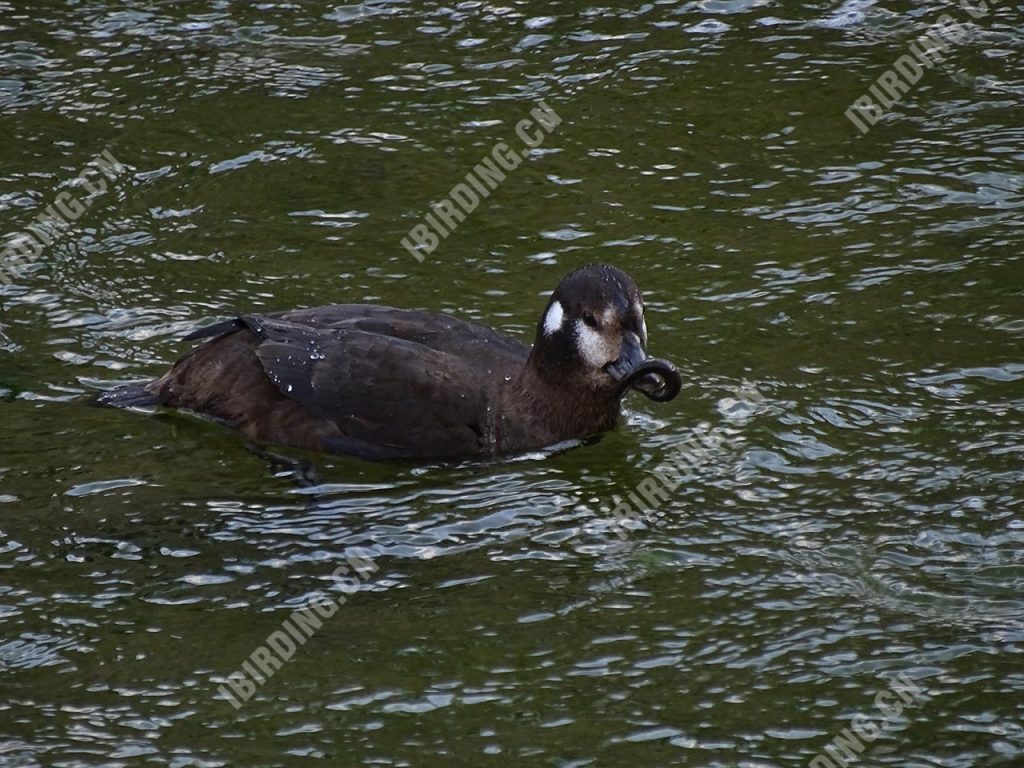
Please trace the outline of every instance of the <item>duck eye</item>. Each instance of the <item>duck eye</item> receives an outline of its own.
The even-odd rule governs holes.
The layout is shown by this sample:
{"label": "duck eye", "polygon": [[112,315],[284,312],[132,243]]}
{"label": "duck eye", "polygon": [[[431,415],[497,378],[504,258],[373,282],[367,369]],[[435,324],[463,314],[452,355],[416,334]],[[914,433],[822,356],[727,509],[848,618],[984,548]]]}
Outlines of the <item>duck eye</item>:
{"label": "duck eye", "polygon": [[586,312],[583,316],[583,320],[586,325],[592,328],[598,328],[598,322],[595,316],[591,312]]}

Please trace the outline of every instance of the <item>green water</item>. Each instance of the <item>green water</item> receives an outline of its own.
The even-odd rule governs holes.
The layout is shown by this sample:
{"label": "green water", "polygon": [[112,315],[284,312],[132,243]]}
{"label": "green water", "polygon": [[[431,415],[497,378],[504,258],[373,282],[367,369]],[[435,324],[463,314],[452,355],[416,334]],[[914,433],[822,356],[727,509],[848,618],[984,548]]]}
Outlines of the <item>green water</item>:
{"label": "green water", "polygon": [[[248,3],[0,2],[0,234],[21,232],[64,191],[85,195],[75,177],[105,150],[125,169],[0,297],[0,766],[139,766],[330,765],[807,766],[859,715],[880,718],[875,696],[902,674],[921,690],[863,750],[859,766],[1016,766],[1024,762],[1024,389],[1024,84],[1020,4],[997,3],[977,22],[955,4],[714,0],[605,7],[578,3]],[[199,324],[238,311],[365,301],[448,311],[527,339],[556,280],[574,266],[599,259],[627,269],[647,296],[651,353],[676,361],[687,385],[668,406],[633,398],[621,429],[592,446],[487,465],[405,467],[290,453],[302,466],[261,457],[229,430],[185,415],[120,412],[87,407],[82,395],[158,373],[189,346],[178,339]],[[422,264],[399,241],[499,141],[516,142],[515,126],[542,99],[563,122]],[[271,679],[236,710],[217,689],[292,613],[320,596],[344,597],[331,572],[354,554],[371,558],[377,569]],[[863,137],[843,112],[946,11],[970,33]],[[611,510],[669,458],[684,463],[690,476],[639,522],[618,526]]]}

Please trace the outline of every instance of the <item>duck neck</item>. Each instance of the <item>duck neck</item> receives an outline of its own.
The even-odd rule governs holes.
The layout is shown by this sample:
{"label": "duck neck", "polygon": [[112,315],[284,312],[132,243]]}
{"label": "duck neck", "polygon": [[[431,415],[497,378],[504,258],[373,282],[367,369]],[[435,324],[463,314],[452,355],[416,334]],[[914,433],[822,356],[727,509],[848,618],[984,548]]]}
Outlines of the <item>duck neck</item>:
{"label": "duck neck", "polygon": [[520,373],[511,380],[503,391],[501,414],[507,414],[499,429],[504,450],[521,450],[544,447],[568,440],[584,438],[614,428],[619,416],[619,403],[617,399],[607,400],[596,396],[593,391],[573,385],[573,381],[551,375],[550,367],[544,365],[544,360],[531,353]]}

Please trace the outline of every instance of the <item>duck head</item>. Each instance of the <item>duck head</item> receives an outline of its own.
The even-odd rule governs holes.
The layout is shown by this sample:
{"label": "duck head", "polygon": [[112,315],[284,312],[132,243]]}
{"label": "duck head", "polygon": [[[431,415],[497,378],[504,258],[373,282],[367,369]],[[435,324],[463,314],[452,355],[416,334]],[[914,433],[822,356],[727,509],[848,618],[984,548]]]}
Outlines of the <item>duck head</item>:
{"label": "duck head", "polygon": [[539,322],[532,356],[539,375],[553,383],[556,378],[576,389],[590,390],[601,399],[616,401],[632,388],[655,400],[664,401],[673,399],[681,388],[681,379],[674,366],[667,361],[653,359],[646,353],[647,329],[644,316],[645,307],[641,293],[631,278],[623,271],[609,265],[591,264],[569,273],[559,282]]}

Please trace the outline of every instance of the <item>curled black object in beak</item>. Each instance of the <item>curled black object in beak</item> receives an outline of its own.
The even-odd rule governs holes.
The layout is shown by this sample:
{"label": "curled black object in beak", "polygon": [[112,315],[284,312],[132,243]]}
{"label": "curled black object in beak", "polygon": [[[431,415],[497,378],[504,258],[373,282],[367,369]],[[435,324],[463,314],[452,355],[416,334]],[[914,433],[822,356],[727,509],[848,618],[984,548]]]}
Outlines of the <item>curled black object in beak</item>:
{"label": "curled black object in beak", "polygon": [[619,397],[623,396],[629,388],[635,389],[654,401],[665,402],[672,400],[679,394],[682,386],[681,377],[674,365],[665,359],[648,358],[638,339],[628,339],[624,341],[620,358],[604,367],[606,372],[619,383]]}

